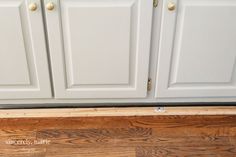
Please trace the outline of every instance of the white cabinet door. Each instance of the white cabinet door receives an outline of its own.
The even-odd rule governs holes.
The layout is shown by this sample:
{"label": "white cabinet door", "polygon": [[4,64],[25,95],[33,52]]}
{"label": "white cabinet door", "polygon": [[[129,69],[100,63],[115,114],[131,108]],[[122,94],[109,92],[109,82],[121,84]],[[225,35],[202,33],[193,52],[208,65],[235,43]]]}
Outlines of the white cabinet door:
{"label": "white cabinet door", "polygon": [[[148,76],[149,56],[150,36],[152,12],[152,0],[45,0],[46,17],[47,25],[53,77],[55,93],[55,98],[123,98],[146,97]],[[52,10],[52,4],[54,7]]]}
{"label": "white cabinet door", "polygon": [[[40,2],[39,0],[0,0],[0,99],[12,99],[35,98],[47,98],[51,96],[51,92],[49,78],[47,58],[45,44],[45,40]],[[37,7],[35,11],[30,11],[28,7],[31,3],[35,3]]]}
{"label": "white cabinet door", "polygon": [[[164,0],[163,5],[162,23],[158,63],[156,97],[162,98],[169,97],[197,97],[201,98],[206,97],[236,97],[236,72],[235,68],[236,46],[236,0]],[[176,6],[175,10],[168,10],[168,3],[171,8],[170,2],[173,2]]]}

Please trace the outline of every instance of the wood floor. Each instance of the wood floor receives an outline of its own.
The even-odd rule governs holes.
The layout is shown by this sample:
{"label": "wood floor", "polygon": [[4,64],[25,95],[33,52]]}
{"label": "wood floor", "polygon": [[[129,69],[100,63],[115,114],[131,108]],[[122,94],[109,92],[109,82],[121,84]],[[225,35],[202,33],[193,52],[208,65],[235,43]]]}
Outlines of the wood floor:
{"label": "wood floor", "polygon": [[22,118],[0,119],[0,157],[175,157],[236,157],[236,116],[227,115],[207,116],[200,115],[194,116],[170,116],[162,115],[160,116],[144,116],[100,117],[44,118]]}

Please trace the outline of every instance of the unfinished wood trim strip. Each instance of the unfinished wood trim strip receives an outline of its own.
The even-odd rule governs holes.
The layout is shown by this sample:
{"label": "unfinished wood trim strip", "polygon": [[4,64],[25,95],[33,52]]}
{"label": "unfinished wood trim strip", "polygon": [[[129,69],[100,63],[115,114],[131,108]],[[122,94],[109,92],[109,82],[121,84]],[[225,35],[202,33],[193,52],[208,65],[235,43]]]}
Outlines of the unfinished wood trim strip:
{"label": "unfinished wood trim strip", "polygon": [[221,107],[165,107],[163,111],[158,111],[156,107],[128,107],[130,108],[124,107],[102,108],[68,108],[62,109],[64,108],[52,109],[4,109],[0,110],[0,118],[15,118],[46,117],[85,117],[108,116],[147,116],[170,115],[236,115],[236,105],[235,107],[229,106],[230,107],[223,106],[219,106]]}

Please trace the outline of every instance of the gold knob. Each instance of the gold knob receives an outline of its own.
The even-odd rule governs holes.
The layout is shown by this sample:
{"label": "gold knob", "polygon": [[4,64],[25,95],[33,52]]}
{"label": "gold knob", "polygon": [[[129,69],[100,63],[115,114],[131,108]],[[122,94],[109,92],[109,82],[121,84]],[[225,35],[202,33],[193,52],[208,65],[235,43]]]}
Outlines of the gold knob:
{"label": "gold knob", "polygon": [[29,4],[29,10],[32,11],[36,11],[37,9],[37,4],[36,3],[33,3]]}
{"label": "gold knob", "polygon": [[49,9],[51,12],[54,8],[55,7],[53,2],[50,2],[46,4],[46,7],[48,11]]}
{"label": "gold knob", "polygon": [[168,6],[168,10],[171,11],[175,10],[176,6],[175,7],[175,3],[171,2],[169,2],[167,8]]}

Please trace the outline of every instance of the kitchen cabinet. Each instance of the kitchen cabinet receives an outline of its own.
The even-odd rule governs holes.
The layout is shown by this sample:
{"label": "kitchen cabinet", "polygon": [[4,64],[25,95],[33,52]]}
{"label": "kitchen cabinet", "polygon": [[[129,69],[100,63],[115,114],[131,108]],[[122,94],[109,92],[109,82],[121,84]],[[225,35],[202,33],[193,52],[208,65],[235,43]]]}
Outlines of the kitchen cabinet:
{"label": "kitchen cabinet", "polygon": [[[155,98],[187,98],[191,102],[191,98],[232,98],[236,96],[236,73],[235,69],[236,45],[236,20],[233,19],[236,17],[236,0],[164,0],[162,7],[162,14],[160,42],[158,59],[157,80]],[[212,100],[217,102],[217,99]]]}
{"label": "kitchen cabinet", "polygon": [[50,53],[55,94],[55,97],[59,99],[76,98],[142,98],[147,96],[147,87],[149,60],[149,53],[151,29],[152,11],[152,0],[45,0],[47,29]]}
{"label": "kitchen cabinet", "polygon": [[[45,39],[42,15],[40,2],[31,0],[0,0],[0,22],[1,20],[0,29],[0,99],[13,99],[36,98],[47,98],[51,97],[51,89],[48,68],[48,63],[45,43]],[[27,7],[30,6],[31,10]]]}
{"label": "kitchen cabinet", "polygon": [[235,69],[236,43],[236,0],[123,0],[0,0],[0,105],[27,104],[32,104],[32,108],[39,104],[52,104],[57,105],[62,104],[77,104],[81,105],[113,103],[127,104],[132,103],[152,104],[166,102],[236,102],[236,73]]}

